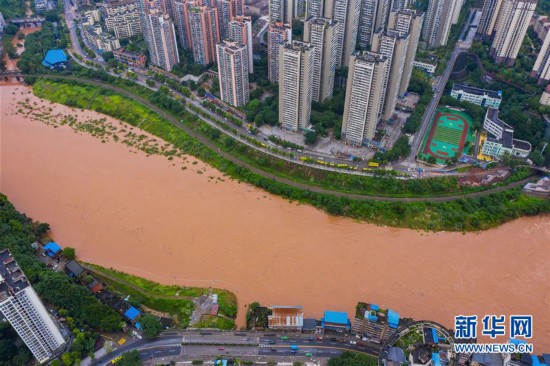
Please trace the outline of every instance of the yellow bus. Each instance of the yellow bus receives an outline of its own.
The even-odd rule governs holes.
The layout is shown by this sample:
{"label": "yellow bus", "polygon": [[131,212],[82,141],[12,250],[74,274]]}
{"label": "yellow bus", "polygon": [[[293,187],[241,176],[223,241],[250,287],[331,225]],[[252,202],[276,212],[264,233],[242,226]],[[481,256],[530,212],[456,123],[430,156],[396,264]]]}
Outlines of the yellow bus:
{"label": "yellow bus", "polygon": [[304,161],[308,160],[308,158],[304,156],[303,155],[300,159],[302,160],[300,161]]}
{"label": "yellow bus", "polygon": [[379,167],[380,164],[376,162],[370,162],[369,161],[368,166],[373,167]]}
{"label": "yellow bus", "polygon": [[115,358],[111,361],[112,366],[113,365],[114,365],[119,362],[122,358],[122,356],[119,356]]}
{"label": "yellow bus", "polygon": [[346,164],[338,164],[337,167],[341,168],[345,168],[349,166]]}

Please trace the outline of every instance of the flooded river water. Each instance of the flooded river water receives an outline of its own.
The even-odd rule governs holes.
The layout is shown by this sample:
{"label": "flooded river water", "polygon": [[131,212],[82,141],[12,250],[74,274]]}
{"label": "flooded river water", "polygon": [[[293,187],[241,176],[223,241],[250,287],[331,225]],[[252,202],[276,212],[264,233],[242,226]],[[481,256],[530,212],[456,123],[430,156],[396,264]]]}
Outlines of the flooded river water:
{"label": "flooded river water", "polygon": [[[132,150],[120,143],[102,141],[64,126],[56,128],[18,114],[16,102],[30,97],[30,102],[45,105],[22,87],[1,86],[1,166],[0,191],[7,195],[17,208],[34,219],[51,223],[53,237],[63,246],[76,247],[79,259],[136,274],[164,283],[228,288],[237,294],[240,306],[239,325],[244,325],[244,305],[255,300],[268,305],[303,305],[306,316],[319,317],[325,309],[346,311],[352,316],[357,301],[373,302],[396,310],[404,317],[431,319],[453,327],[453,316],[461,314],[533,314],[536,352],[550,351],[550,216],[519,219],[498,228],[479,233],[428,233],[378,226],[330,216],[310,206],[291,203],[249,185],[230,180],[217,171],[191,158],[183,162]],[[52,111],[88,117],[98,115],[91,112],[77,112],[63,106],[51,104]]]}

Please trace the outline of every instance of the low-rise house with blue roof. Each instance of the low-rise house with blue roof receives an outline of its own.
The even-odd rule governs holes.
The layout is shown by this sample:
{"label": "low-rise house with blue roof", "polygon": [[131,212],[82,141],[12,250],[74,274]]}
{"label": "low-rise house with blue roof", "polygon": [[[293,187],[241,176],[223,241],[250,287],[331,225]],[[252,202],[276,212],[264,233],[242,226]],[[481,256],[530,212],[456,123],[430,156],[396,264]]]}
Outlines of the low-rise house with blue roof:
{"label": "low-rise house with blue roof", "polygon": [[61,248],[56,242],[48,242],[44,247],[44,251],[48,256],[53,258],[54,257],[60,253],[62,249]]}
{"label": "low-rise house with blue roof", "polygon": [[124,316],[129,320],[133,322],[141,315],[141,312],[136,308],[132,306],[124,313]]}
{"label": "low-rise house with blue roof", "polygon": [[68,60],[67,56],[62,49],[56,49],[52,50],[48,50],[42,62],[43,66],[47,67],[51,69],[62,69],[66,68]]}
{"label": "low-rise house with blue roof", "polygon": [[324,316],[321,320],[321,327],[325,330],[331,330],[339,332],[349,331],[351,327],[351,323],[346,312],[329,311],[325,311]]}

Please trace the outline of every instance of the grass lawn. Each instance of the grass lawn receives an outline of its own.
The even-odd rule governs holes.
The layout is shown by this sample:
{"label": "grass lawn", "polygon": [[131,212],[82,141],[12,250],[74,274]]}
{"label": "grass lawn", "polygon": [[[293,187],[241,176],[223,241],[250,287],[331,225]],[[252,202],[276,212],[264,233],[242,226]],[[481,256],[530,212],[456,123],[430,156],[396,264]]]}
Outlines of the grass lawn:
{"label": "grass lawn", "polygon": [[232,320],[225,318],[207,315],[202,317],[201,321],[192,327],[199,328],[214,328],[228,330],[235,328],[235,324],[234,320]]}
{"label": "grass lawn", "polygon": [[[192,298],[209,294],[210,290],[206,288],[188,287],[173,285],[163,285],[140,277],[95,265],[91,264],[86,264],[99,274],[103,281],[107,283],[110,289],[124,295],[130,295],[133,299],[154,310],[171,314],[172,316],[176,316],[179,326],[186,327],[189,325],[189,320],[194,308]],[[228,291],[219,289],[212,289],[213,292],[218,294],[219,312],[228,317],[235,318],[237,314],[237,303],[236,296],[232,293]],[[221,318],[220,325],[227,327],[230,320]],[[173,296],[189,297],[180,299],[168,298]],[[137,290],[137,286],[141,291]]]}

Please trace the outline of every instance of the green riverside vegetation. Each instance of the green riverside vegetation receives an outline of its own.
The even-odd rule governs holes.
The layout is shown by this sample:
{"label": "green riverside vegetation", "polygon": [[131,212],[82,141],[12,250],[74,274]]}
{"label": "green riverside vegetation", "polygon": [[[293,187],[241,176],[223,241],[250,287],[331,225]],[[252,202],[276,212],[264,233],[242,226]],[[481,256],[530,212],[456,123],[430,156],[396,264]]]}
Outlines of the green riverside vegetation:
{"label": "green riverside vegetation", "polygon": [[[86,287],[77,284],[63,272],[55,272],[48,268],[37,258],[35,250],[31,245],[34,241],[45,239],[49,228],[49,224],[34,222],[23,214],[17,212],[5,195],[0,194],[0,249],[9,249],[31,283],[33,287],[43,300],[58,309],[59,315],[65,317],[67,325],[75,337],[74,341],[69,352],[63,355],[67,365],[80,364],[80,360],[94,350],[99,331],[108,332],[119,330],[123,322],[119,314],[107,306],[99,302]],[[30,353],[21,342],[3,342],[17,339],[10,326],[1,325],[0,333],[0,365],[25,365],[31,358]]]}
{"label": "green riverside vegetation", "polygon": [[[309,203],[332,214],[346,216],[379,224],[430,230],[446,230],[461,231],[486,229],[521,216],[550,212],[550,202],[522,195],[520,188],[477,198],[460,199],[448,202],[386,202],[363,199],[353,199],[296,188],[277,182],[254,173],[225,159],[136,101],[109,91],[74,81],[60,80],[38,80],[33,87],[37,96],[75,107],[92,109],[112,116],[160,137],[185,153],[197,156],[228,175],[294,201]],[[182,119],[183,123],[213,140],[219,147],[266,171],[301,182],[346,192],[358,192],[362,194],[395,195],[407,197],[424,195],[428,196],[470,192],[475,190],[460,187],[455,177],[414,180],[402,180],[391,178],[348,175],[306,168],[268,157],[224,135],[181,108],[172,115]],[[173,102],[169,97],[162,98],[158,92],[153,93],[131,82],[112,78],[109,83],[126,88],[148,100],[154,100],[167,110],[173,109]],[[518,180],[530,174],[519,170],[514,178]],[[106,77],[96,72],[93,77]]]}
{"label": "green riverside vegetation", "polygon": [[[91,264],[85,264],[87,268],[92,269],[95,275],[108,284],[109,289],[125,296],[130,294],[130,300],[134,306],[143,305],[153,310],[166,313],[176,317],[179,327],[188,327],[190,316],[194,308],[192,299],[210,293],[210,288],[186,287],[174,285],[164,285],[133,275]],[[212,292],[218,294],[219,317],[205,316],[200,323],[192,325],[198,328],[205,327],[227,329],[233,329],[235,325],[234,320],[237,314],[237,300],[235,295],[227,290],[217,289],[212,289]]]}

